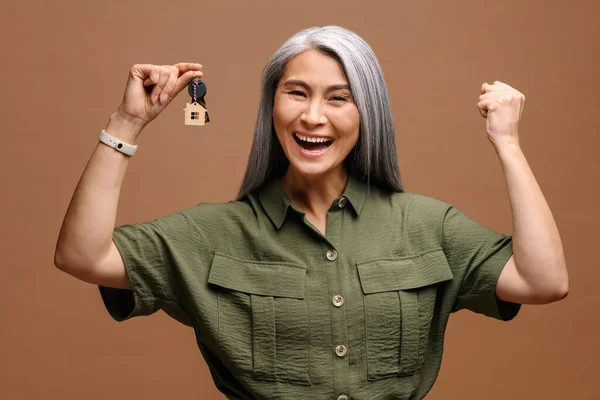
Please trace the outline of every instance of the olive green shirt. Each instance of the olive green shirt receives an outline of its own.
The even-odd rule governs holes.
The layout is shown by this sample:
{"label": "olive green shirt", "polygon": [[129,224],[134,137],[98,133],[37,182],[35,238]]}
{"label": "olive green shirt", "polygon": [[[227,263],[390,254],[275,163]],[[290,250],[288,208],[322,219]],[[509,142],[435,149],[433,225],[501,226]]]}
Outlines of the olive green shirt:
{"label": "olive green shirt", "polygon": [[200,204],[153,221],[116,227],[113,238],[123,258],[131,290],[100,287],[101,296],[112,317],[118,321],[162,310],[177,320],[194,328],[196,339],[217,387],[230,399],[372,399],[422,399],[431,389],[441,365],[444,333],[450,313],[465,308],[497,319],[510,320],[518,313],[520,305],[501,301],[494,294],[500,272],[512,254],[512,238],[495,232],[469,219],[450,204],[416,193],[388,193],[350,178],[344,193],[331,204],[328,214],[325,237],[290,202],[277,180],[242,200],[219,204]]}

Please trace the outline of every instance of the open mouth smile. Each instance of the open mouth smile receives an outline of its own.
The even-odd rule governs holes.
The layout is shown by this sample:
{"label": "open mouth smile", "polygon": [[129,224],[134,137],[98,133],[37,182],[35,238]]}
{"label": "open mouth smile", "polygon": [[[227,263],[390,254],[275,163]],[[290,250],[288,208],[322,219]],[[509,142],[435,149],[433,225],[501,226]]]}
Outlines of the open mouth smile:
{"label": "open mouth smile", "polygon": [[324,154],[328,150],[329,146],[333,143],[332,139],[325,137],[321,137],[305,136],[298,133],[294,133],[293,136],[296,142],[299,146],[304,154],[311,155],[315,156]]}

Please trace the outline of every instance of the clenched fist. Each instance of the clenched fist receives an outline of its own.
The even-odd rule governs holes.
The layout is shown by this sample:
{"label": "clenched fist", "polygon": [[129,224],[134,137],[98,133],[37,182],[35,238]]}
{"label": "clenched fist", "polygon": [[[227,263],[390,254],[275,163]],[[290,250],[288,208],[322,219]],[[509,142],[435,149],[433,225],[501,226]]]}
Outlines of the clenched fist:
{"label": "clenched fist", "polygon": [[481,89],[481,95],[479,98],[478,107],[483,117],[486,118],[486,130],[488,135],[488,139],[495,145],[503,142],[509,142],[518,143],[518,127],[521,117],[525,101],[525,97],[522,93],[505,83],[496,80],[493,84],[483,83]]}

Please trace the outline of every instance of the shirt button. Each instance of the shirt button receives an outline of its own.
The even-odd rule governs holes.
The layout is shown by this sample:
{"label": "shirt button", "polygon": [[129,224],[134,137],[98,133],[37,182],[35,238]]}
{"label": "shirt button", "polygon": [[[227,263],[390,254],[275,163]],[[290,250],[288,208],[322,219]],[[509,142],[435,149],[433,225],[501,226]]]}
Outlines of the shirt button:
{"label": "shirt button", "polygon": [[347,350],[346,346],[342,345],[338,345],[335,350],[337,356],[342,357],[343,357],[347,354]]}
{"label": "shirt button", "polygon": [[338,400],[349,400],[348,396],[344,395],[340,395],[337,399]]}
{"label": "shirt button", "polygon": [[344,303],[344,300],[342,296],[341,295],[337,295],[333,297],[332,302],[333,300],[333,305],[337,307],[341,307]]}
{"label": "shirt button", "polygon": [[334,249],[330,249],[327,253],[327,259],[331,261],[335,261],[337,259],[338,255],[337,251]]}
{"label": "shirt button", "polygon": [[345,197],[341,197],[338,201],[338,206],[339,208],[343,208],[347,203],[347,198]]}

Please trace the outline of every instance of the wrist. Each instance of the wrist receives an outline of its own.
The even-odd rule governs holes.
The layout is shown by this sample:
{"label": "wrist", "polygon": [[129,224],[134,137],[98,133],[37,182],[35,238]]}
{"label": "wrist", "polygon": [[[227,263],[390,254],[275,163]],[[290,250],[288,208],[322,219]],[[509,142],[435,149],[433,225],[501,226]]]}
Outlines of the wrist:
{"label": "wrist", "polygon": [[105,131],[114,137],[130,144],[135,144],[138,136],[145,127],[147,123],[135,118],[130,117],[119,110],[110,115],[110,117],[105,129]]}
{"label": "wrist", "polygon": [[506,141],[501,141],[494,144],[494,148],[499,158],[502,165],[511,164],[518,160],[522,159],[524,156],[523,152],[518,141],[512,140],[504,140]]}
{"label": "wrist", "polygon": [[506,153],[513,153],[521,151],[520,145],[518,137],[504,137],[502,138],[498,138],[491,141],[493,145],[496,152],[500,155]]}

